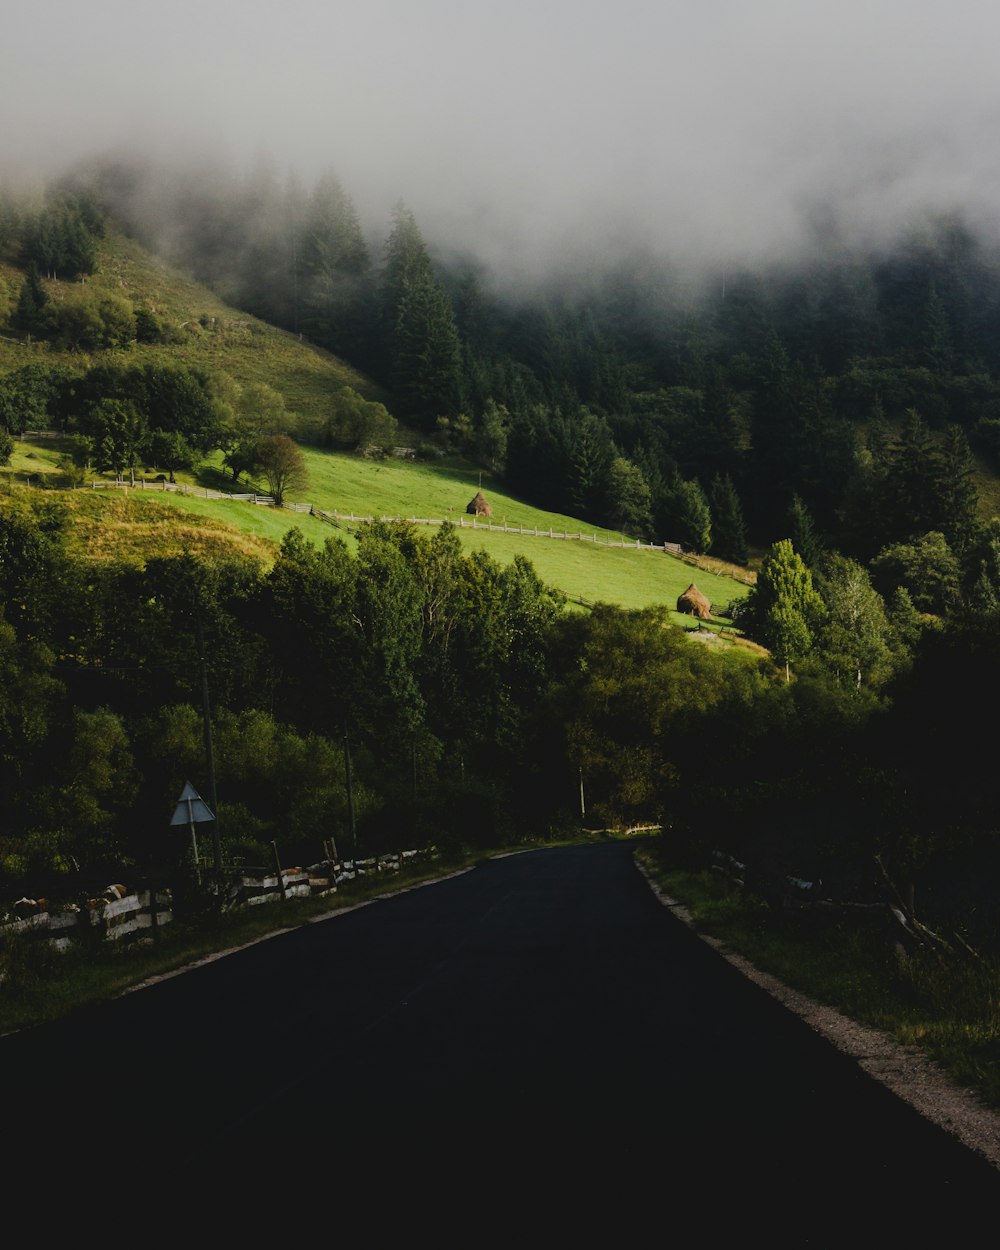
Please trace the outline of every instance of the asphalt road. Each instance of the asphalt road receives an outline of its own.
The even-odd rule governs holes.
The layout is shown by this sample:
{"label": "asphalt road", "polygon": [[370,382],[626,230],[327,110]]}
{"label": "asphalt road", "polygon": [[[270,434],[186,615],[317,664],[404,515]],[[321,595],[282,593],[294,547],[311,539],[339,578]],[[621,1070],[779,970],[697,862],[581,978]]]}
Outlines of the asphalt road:
{"label": "asphalt road", "polygon": [[5,1142],[2,1175],[8,1195],[45,1173],[97,1196],[128,1184],[161,1196],[182,1184],[231,1207],[237,1195],[273,1207],[274,1195],[299,1188],[313,1200],[353,1194],[460,1194],[500,1213],[571,1210],[581,1219],[617,1213],[624,1244],[638,1244],[639,1219],[678,1230],[681,1218],[766,1235],[772,1245],[857,1245],[862,1227],[924,1244],[972,1245],[979,1219],[1000,1213],[1000,1172],[907,1107],[707,947],[656,900],[623,843],[522,853],[282,935],[58,1024],[0,1040]]}

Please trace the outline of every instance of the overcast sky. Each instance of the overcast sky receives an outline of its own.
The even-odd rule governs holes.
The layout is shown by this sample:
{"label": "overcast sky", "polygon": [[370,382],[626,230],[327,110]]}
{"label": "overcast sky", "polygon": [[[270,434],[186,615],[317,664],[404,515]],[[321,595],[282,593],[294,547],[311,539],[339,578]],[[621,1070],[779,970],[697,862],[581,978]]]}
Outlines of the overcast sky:
{"label": "overcast sky", "polygon": [[155,153],[208,151],[241,167],[263,156],[309,181],[326,167],[335,169],[367,218],[385,220],[395,200],[405,198],[428,236],[475,243],[489,257],[532,266],[566,245],[612,246],[632,239],[688,256],[742,257],[796,244],[835,210],[847,233],[875,233],[905,222],[926,207],[963,207],[985,223],[1000,215],[1000,4],[966,0],[932,3],[920,0],[658,0],[408,0],[365,0],[355,3],[258,0],[36,0],[8,7],[0,53],[0,159],[26,167],[48,167],[127,143]]}

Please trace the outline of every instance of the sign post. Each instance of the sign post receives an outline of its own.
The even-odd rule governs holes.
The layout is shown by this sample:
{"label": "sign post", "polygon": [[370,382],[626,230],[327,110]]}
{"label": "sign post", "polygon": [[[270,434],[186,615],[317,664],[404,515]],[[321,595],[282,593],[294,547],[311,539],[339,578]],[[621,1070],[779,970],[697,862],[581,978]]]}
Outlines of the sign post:
{"label": "sign post", "polygon": [[214,815],[190,782],[186,782],[170,822],[171,826],[188,824],[190,828],[193,860],[198,885],[201,886],[202,881],[195,825],[216,820]]}

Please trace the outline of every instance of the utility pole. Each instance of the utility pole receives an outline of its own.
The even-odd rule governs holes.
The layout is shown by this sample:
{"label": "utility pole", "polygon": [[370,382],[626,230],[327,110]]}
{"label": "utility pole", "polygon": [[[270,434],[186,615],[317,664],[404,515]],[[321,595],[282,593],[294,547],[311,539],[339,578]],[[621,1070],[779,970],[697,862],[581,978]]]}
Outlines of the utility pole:
{"label": "utility pole", "polygon": [[204,633],[200,613],[197,617],[197,635],[201,683],[204,737],[206,761],[212,810],[214,814],[213,831],[213,849],[214,861],[213,870],[217,889],[221,889],[222,881],[222,863],[220,834],[211,721],[211,713],[205,656]]}
{"label": "utility pole", "polygon": [[351,840],[352,844],[352,852],[356,857],[357,849],[357,844],[351,763],[349,735],[345,730],[344,739],[344,748],[345,770]]}

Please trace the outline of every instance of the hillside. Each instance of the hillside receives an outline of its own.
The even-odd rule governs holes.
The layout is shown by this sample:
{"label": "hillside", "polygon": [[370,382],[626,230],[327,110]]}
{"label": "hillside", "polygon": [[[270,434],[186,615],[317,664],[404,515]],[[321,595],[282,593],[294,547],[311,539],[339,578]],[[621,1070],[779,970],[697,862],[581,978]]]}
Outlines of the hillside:
{"label": "hillside", "polygon": [[[153,361],[228,374],[239,386],[264,382],[282,394],[298,433],[305,438],[314,435],[327,415],[331,395],[348,386],[370,399],[385,400],[383,390],[340,358],[225,303],[206,288],[156,258],[119,231],[112,228],[96,243],[97,267],[84,281],[88,293],[126,297],[134,307],[148,308],[171,333],[171,341],[160,344],[133,343],[128,349],[112,348],[88,354],[61,349],[44,342],[25,342],[10,336],[0,336],[0,375],[33,363],[59,364],[77,368],[108,363],[139,365]],[[9,262],[0,265],[0,313],[11,309],[25,274]],[[81,283],[45,282],[46,289],[55,304],[73,299]]]}
{"label": "hillside", "polygon": [[[191,493],[166,492],[150,481],[148,489],[85,489],[58,492],[67,515],[76,549],[94,559],[119,558],[141,563],[152,554],[171,554],[181,550],[212,552],[228,546],[270,563],[284,534],[294,526],[318,546],[334,533],[352,545],[354,524],[347,517],[384,516],[449,521],[460,526],[459,536],[467,550],[484,549],[501,563],[510,563],[518,553],[527,557],[545,582],[579,603],[602,601],[629,608],[673,603],[693,579],[719,610],[747,592],[744,583],[697,568],[661,550],[639,549],[621,535],[532,507],[513,497],[489,475],[455,461],[424,463],[393,460],[380,461],[307,447],[303,450],[310,478],[298,501],[345,517],[338,529],[306,512],[207,498],[204,492],[232,485],[211,461],[185,479]],[[15,481],[57,482],[59,475],[59,439],[27,438],[18,442],[7,477]],[[496,524],[581,537],[564,539],[492,530],[464,513],[464,506],[479,487],[480,477]],[[672,612],[678,622],[689,620]]]}
{"label": "hillside", "polygon": [[[44,288],[53,307],[69,307],[77,300],[125,299],[132,308],[150,311],[164,331],[164,340],[85,352],[24,336],[0,336],[0,376],[29,364],[67,367],[78,373],[103,365],[129,369],[163,364],[228,377],[240,388],[263,383],[283,396],[292,431],[302,444],[309,483],[290,498],[324,511],[357,516],[391,516],[463,523],[465,506],[481,484],[492,506],[494,522],[507,532],[464,528],[459,535],[466,549],[484,548],[503,564],[523,552],[545,581],[579,604],[604,601],[627,607],[672,603],[693,579],[720,610],[745,592],[744,584],[690,566],[660,551],[638,551],[619,533],[531,505],[512,494],[499,478],[454,455],[416,462],[390,458],[375,460],[311,447],[327,418],[333,397],[347,386],[371,401],[392,402],[380,387],[337,356],[225,303],[215,293],[153,255],[111,225],[96,243],[94,272],[75,282],[45,280]],[[74,547],[94,559],[117,558],[141,564],[152,554],[233,549],[270,563],[284,534],[295,525],[317,546],[335,532],[352,545],[352,524],[346,521],[338,530],[307,514],[178,493],[136,491],[128,498],[92,490],[61,496]],[[63,479],[64,439],[24,436],[16,444],[9,464],[0,474],[12,482],[54,485]],[[235,485],[223,469],[221,451],[176,474],[180,485],[228,491],[248,489],[245,478]],[[0,268],[0,312],[10,317],[25,276],[10,254]],[[508,532],[517,528],[569,535],[565,540]],[[112,481],[114,474],[87,469],[85,479]],[[139,464],[140,477],[157,477],[154,463]]]}

